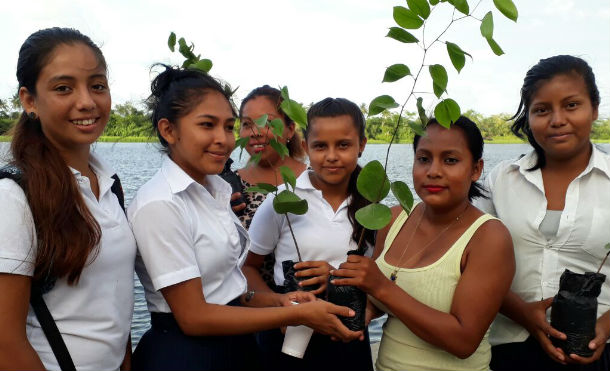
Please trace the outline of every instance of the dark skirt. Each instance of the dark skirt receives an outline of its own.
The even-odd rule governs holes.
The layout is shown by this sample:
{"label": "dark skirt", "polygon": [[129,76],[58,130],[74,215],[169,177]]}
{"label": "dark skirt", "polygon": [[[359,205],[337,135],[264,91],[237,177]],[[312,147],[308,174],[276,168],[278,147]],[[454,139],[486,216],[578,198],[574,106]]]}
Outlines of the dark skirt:
{"label": "dark skirt", "polygon": [[151,328],[143,335],[134,352],[132,360],[132,370],[215,370],[260,370],[259,361],[255,339],[253,334],[225,336],[187,336],[180,329],[172,313],[151,313]]}
{"label": "dark skirt", "polygon": [[279,329],[275,329],[258,333],[257,338],[261,356],[261,360],[264,370],[291,371],[331,370],[368,371],[374,370],[371,353],[368,331],[365,331],[365,337],[364,341],[356,340],[347,343],[332,341],[329,336],[314,333],[307,348],[303,359],[290,356],[281,352],[284,336]]}
{"label": "dark skirt", "polygon": [[522,342],[503,344],[492,347],[492,357],[490,366],[493,371],[544,371],[610,371],[610,346],[606,343],[604,351],[598,361],[588,365],[580,365],[570,364],[565,366],[554,361],[548,356],[534,337],[530,336],[526,341]]}

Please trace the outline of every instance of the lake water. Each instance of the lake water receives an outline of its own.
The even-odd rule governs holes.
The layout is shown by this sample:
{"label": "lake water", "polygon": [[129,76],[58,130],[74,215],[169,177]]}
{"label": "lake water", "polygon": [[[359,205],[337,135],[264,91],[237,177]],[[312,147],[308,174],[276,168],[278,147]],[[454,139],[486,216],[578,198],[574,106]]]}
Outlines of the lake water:
{"label": "lake water", "polygon": [[[96,143],[92,150],[99,154],[111,164],[121,179],[127,204],[128,205],[138,188],[151,178],[160,166],[163,156],[157,144],[149,143]],[[401,180],[412,186],[411,174],[413,158],[412,146],[407,144],[398,144],[391,148],[388,175],[392,181]],[[486,144],[484,154],[484,174],[501,161],[509,159],[515,159],[531,150],[528,144]],[[132,326],[132,340],[134,347],[144,332],[148,329],[150,319],[140,282],[134,277],[136,298]],[[387,148],[386,144],[371,144],[366,147],[360,163],[365,163],[376,158],[383,162]],[[380,340],[383,318],[373,322],[369,328],[372,342],[376,342]],[[247,154],[240,160],[236,152],[232,157],[234,158],[237,168],[247,160]],[[3,158],[8,148],[8,143],[0,143],[0,158]],[[392,204],[397,204],[391,193],[385,203]],[[607,152],[610,152],[610,144],[598,145]]]}

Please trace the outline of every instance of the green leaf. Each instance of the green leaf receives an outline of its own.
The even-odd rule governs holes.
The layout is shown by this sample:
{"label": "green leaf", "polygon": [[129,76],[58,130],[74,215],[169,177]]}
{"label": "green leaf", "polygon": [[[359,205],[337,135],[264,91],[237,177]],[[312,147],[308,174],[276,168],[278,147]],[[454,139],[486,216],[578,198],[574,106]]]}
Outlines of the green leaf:
{"label": "green leaf", "polygon": [[248,144],[250,138],[248,137],[241,137],[237,139],[235,143],[236,147],[243,148]]}
{"label": "green leaf", "polygon": [[285,126],[282,120],[278,118],[276,118],[269,122],[268,124],[272,129],[273,134],[278,137],[280,137],[283,135],[283,131]]}
{"label": "green leaf", "polygon": [[427,125],[428,121],[428,119],[424,108],[423,107],[423,98],[419,97],[418,99],[417,97],[417,107],[418,113],[421,123],[422,127],[424,127]]}
{"label": "green leaf", "polygon": [[168,46],[172,53],[173,52],[175,51],[176,39],[176,34],[173,32],[171,32],[169,37],[168,40]]}
{"label": "green leaf", "polygon": [[438,4],[439,2],[439,0],[429,0],[431,5],[433,5],[433,6]]}
{"label": "green leaf", "polygon": [[282,177],[284,183],[288,184],[293,187],[291,188],[294,190],[296,186],[296,176],[295,174],[290,167],[284,166],[280,166],[279,170]]}
{"label": "green leaf", "polygon": [[388,195],[390,188],[390,183],[382,164],[377,160],[373,160],[365,165],[358,176],[357,181],[357,189],[362,196],[371,202],[378,202],[383,199]]}
{"label": "green leaf", "polygon": [[425,132],[425,126],[421,125],[414,121],[407,121],[407,124],[415,134],[416,134],[423,137],[426,133]]}
{"label": "green leaf", "polygon": [[483,18],[480,26],[480,30],[481,34],[484,38],[488,39],[493,37],[493,32],[494,26],[493,19],[493,15],[491,11],[489,11]]}
{"label": "green leaf", "polygon": [[203,71],[207,73],[210,71],[213,65],[212,61],[208,59],[202,59],[195,63],[190,65],[189,67],[191,68],[195,68]]}
{"label": "green leaf", "polygon": [[383,228],[389,224],[391,220],[392,216],[390,208],[388,206],[381,204],[374,203],[367,206],[356,211],[355,216],[356,220],[365,228],[371,230],[378,230]]}
{"label": "green leaf", "polygon": [[404,64],[394,64],[387,68],[385,72],[384,77],[382,82],[393,82],[398,80],[406,76],[411,74],[409,67]]}
{"label": "green leaf", "polygon": [[451,124],[459,119],[461,112],[459,105],[454,100],[450,99],[446,99],[438,103],[434,111],[435,117],[440,124],[445,127],[449,128]]}
{"label": "green leaf", "polygon": [[469,13],[469,6],[467,2],[467,0],[453,0],[451,2],[457,10],[466,15],[470,14]]}
{"label": "green leaf", "polygon": [[308,208],[307,201],[302,199],[292,192],[287,190],[282,190],[273,200],[273,206],[275,211],[279,214],[283,214],[290,213],[298,215],[302,215],[306,213]]}
{"label": "green leaf", "polygon": [[504,53],[500,46],[492,39],[494,38],[488,38],[486,39],[494,54],[495,54],[499,56],[504,54]]}
{"label": "green leaf", "polygon": [[267,194],[271,192],[275,192],[277,191],[277,187],[273,185],[265,183],[259,183],[255,185],[247,188],[246,190],[245,188],[245,192],[258,192],[266,195]]}
{"label": "green leaf", "polygon": [[610,243],[607,243],[605,246],[605,248],[610,250]]}
{"label": "green leaf", "polygon": [[277,139],[273,138],[269,141],[270,146],[278,153],[281,158],[282,159],[283,159],[287,156],[289,156],[289,151],[285,144],[281,143]]}
{"label": "green leaf", "polygon": [[427,1],[425,0],[407,0],[407,3],[411,11],[415,12],[416,13],[424,19],[428,18],[430,14],[430,8]]}
{"label": "green leaf", "polygon": [[493,0],[494,4],[499,11],[508,18],[516,22],[518,17],[518,11],[515,5],[512,0]]}
{"label": "green leaf", "polygon": [[462,72],[461,71],[465,64],[465,55],[472,57],[470,54],[462,50],[459,46],[455,44],[450,42],[446,42],[447,51],[452,63],[458,72]]}
{"label": "green leaf", "polygon": [[281,110],[289,116],[300,128],[304,130],[307,126],[307,115],[305,110],[301,104],[293,100],[285,98],[283,102],[282,102],[280,106]]}
{"label": "green leaf", "polygon": [[368,112],[370,116],[376,115],[388,109],[396,108],[400,105],[390,96],[386,95],[382,95],[377,97],[373,99],[369,105],[369,109]]}
{"label": "green leaf", "polygon": [[391,188],[392,192],[404,210],[408,213],[409,215],[413,207],[414,199],[413,195],[407,184],[401,181],[397,181],[392,183]]}
{"label": "green leaf", "polygon": [[267,125],[268,115],[266,114],[263,115],[254,120],[254,123],[260,128],[262,128],[266,126]]}
{"label": "green leaf", "polygon": [[391,27],[389,30],[388,34],[386,36],[394,39],[403,43],[416,43],[419,41],[417,38],[407,31],[399,27]]}
{"label": "green leaf", "polygon": [[441,64],[429,65],[429,72],[432,78],[433,82],[433,89],[435,94],[439,99],[445,91],[447,86],[448,80],[448,76],[446,70]]}
{"label": "green leaf", "polygon": [[416,14],[410,10],[404,7],[400,6],[395,6],[393,9],[393,16],[396,23],[400,26],[407,29],[416,29],[420,28],[423,24],[423,20]]}

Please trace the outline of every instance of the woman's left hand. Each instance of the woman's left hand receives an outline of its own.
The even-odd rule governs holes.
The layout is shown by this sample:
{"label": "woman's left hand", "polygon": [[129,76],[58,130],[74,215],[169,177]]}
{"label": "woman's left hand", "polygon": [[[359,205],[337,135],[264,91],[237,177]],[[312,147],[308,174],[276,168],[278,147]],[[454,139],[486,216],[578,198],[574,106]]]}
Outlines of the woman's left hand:
{"label": "woman's left hand", "polygon": [[333,284],[338,285],[351,285],[357,287],[371,295],[375,296],[374,291],[380,288],[387,279],[379,269],[377,265],[373,259],[367,257],[355,255],[349,255],[347,261],[340,265],[339,269],[331,271],[331,274],[335,276],[346,277],[344,278],[337,278],[332,281]]}
{"label": "woman's left hand", "polygon": [[310,292],[302,291],[295,291],[282,294],[279,296],[281,306],[290,306],[296,303],[303,303],[317,300],[316,296]]}
{"label": "woman's left hand", "polygon": [[610,337],[610,311],[598,318],[596,325],[596,336],[589,344],[589,349],[594,350],[592,357],[584,357],[574,354],[570,354],[566,359],[567,363],[585,364],[589,364],[598,360],[601,356],[606,346],[606,343]]}
{"label": "woman's left hand", "polygon": [[326,290],[330,270],[334,268],[325,261],[304,261],[293,265],[296,271],[295,276],[298,277],[312,277],[298,283],[301,287],[318,284],[320,285],[318,289],[310,291],[314,295],[320,294]]}

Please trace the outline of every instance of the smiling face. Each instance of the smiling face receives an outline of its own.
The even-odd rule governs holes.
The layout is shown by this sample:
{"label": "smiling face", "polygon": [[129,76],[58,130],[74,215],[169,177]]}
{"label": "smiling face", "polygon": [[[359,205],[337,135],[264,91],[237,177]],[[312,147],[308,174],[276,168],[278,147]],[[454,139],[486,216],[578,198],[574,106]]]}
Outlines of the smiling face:
{"label": "smiling face", "polygon": [[[266,114],[269,121],[276,119],[283,119],[274,102],[265,96],[258,96],[248,101],[244,106],[242,110],[240,133],[240,137],[245,137],[249,139],[246,149],[250,156],[261,153],[261,159],[260,163],[264,165],[268,162],[273,163],[277,162],[280,158],[276,151],[267,143],[274,137],[270,129],[266,128],[262,129],[258,128],[253,121]],[[277,139],[286,145],[286,141],[294,136],[295,130],[294,122],[289,125],[285,125],[282,137]]]}
{"label": "smiling face", "polygon": [[529,126],[536,141],[543,149],[547,158],[560,160],[573,157],[577,155],[588,151],[592,124],[598,117],[598,109],[593,106],[583,77],[575,73],[558,75],[547,81],[541,83],[533,97],[528,109]]}
{"label": "smiling face", "polygon": [[111,105],[111,100],[105,68],[97,58],[91,48],[82,43],[62,44],[54,49],[48,61],[41,70],[36,85],[36,95],[31,94],[24,86],[20,90],[20,98],[27,113],[33,112],[39,117],[43,133],[50,142],[63,154],[68,156],[75,151],[88,150],[90,144],[94,142],[102,133],[108,121]]}
{"label": "smiling face", "polygon": [[471,184],[479,179],[483,165],[482,160],[474,162],[472,154],[469,149],[466,137],[462,129],[453,126],[450,130],[433,123],[426,128],[426,135],[420,139],[415,152],[413,168],[413,180],[415,190],[425,204],[439,208],[449,208],[454,207],[468,200],[468,195]]}
{"label": "smiling face", "polygon": [[161,119],[158,124],[159,132],[168,143],[171,159],[197,182],[204,184],[206,175],[218,174],[222,171],[225,163],[235,146],[235,139],[233,131],[235,120],[230,104],[222,94],[214,90],[209,90],[204,93],[200,103],[193,108],[188,114],[178,119],[176,123],[171,123],[166,119]]}
{"label": "smiling face", "polygon": [[364,149],[367,139],[360,139],[358,131],[349,115],[343,115],[334,117],[317,117],[311,120],[309,131],[306,141],[306,151],[309,157],[310,165],[314,171],[312,178],[313,185],[319,189],[338,186],[346,189],[351,175],[357,165],[358,156]]}

